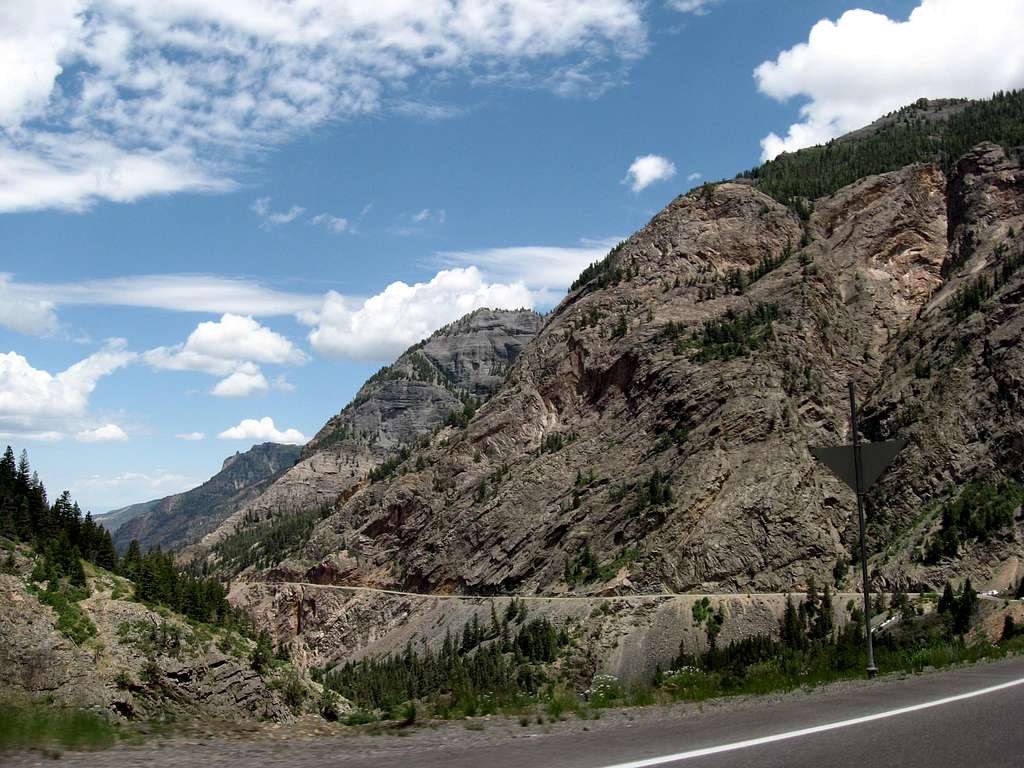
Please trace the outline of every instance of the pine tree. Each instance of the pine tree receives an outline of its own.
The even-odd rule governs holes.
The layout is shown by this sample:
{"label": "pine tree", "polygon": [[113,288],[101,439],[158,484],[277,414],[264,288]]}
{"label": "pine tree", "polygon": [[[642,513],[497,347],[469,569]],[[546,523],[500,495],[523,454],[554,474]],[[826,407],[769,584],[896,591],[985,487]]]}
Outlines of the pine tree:
{"label": "pine tree", "polygon": [[120,571],[122,576],[136,582],[142,567],[142,558],[138,540],[132,539],[126,552],[121,562],[121,566]]}
{"label": "pine tree", "polygon": [[0,491],[10,492],[13,487],[17,473],[17,465],[13,450],[9,444],[4,451],[2,459],[0,459]]}
{"label": "pine tree", "polygon": [[27,450],[23,449],[19,457],[16,475],[16,482],[21,486],[27,490],[30,486],[31,472]]}

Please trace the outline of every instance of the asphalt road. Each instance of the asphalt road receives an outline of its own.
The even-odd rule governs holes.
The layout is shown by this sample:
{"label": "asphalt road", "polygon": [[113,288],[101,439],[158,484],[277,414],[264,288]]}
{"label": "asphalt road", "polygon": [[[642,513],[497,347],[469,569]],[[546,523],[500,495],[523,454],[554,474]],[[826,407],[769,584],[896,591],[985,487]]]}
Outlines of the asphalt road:
{"label": "asphalt road", "polygon": [[[520,728],[515,720],[480,723],[480,730],[458,723],[420,729],[404,738],[389,736],[331,736],[317,739],[237,740],[225,739],[171,740],[89,754],[66,753],[55,765],[72,766],[220,767],[361,768],[647,768],[651,766],[680,766],[684,768],[867,768],[1024,767],[1024,657],[907,678],[837,685],[808,693],[755,698],[699,707],[646,708],[603,715],[598,721],[572,720],[552,726]],[[36,755],[0,756],[0,763],[22,766],[50,763]]]}

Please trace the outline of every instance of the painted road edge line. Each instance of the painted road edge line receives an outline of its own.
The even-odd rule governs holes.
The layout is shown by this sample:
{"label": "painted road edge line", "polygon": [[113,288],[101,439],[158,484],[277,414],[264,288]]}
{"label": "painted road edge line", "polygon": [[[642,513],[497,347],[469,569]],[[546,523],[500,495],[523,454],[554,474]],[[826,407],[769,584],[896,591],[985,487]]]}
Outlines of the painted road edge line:
{"label": "painted road edge line", "polygon": [[1024,678],[1014,680],[973,691],[896,709],[859,717],[737,742],[656,757],[604,766],[601,768],[644,768],[732,751],[744,749],[848,727],[944,705],[996,692],[1024,684]]}

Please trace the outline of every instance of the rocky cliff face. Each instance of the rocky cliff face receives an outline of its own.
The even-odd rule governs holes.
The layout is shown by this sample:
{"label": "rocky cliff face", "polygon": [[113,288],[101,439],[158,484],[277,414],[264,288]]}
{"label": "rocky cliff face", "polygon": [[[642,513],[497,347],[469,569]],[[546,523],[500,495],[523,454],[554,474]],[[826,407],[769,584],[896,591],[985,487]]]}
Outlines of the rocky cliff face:
{"label": "rocky cliff face", "polygon": [[[852,379],[866,399],[865,428],[871,438],[905,434],[911,442],[876,493],[871,532],[879,581],[934,586],[953,569],[972,571],[982,581],[1005,577],[1007,559],[1022,552],[1020,524],[1000,532],[998,541],[965,543],[959,565],[923,562],[914,553],[935,530],[935,507],[972,477],[1020,476],[1024,363],[1020,355],[1022,208],[1021,165],[994,145],[982,145],[963,158],[948,179],[936,166],[922,164],[863,179],[815,203],[813,213],[802,218],[748,184],[722,183],[679,197],[590,274],[593,278],[566,298],[512,367],[504,386],[464,428],[446,428],[402,463],[394,476],[360,489],[316,529],[304,553],[274,571],[274,578],[355,583],[428,592],[498,593],[705,592],[772,592],[802,587],[812,577],[829,583],[850,559],[857,538],[853,496],[810,457],[807,446],[849,441],[846,382]],[[968,280],[1005,278],[977,310],[956,321],[952,304]]]}
{"label": "rocky cliff face", "polygon": [[113,540],[119,551],[123,552],[132,539],[138,539],[143,551],[157,545],[165,550],[176,549],[194,542],[213,529],[236,510],[255,498],[284,472],[295,464],[301,450],[298,446],[264,443],[225,459],[220,472],[198,487],[189,491],[117,510],[97,520],[112,531]]}
{"label": "rocky cliff face", "polygon": [[303,449],[301,460],[274,482],[264,493],[240,509],[209,535],[189,555],[199,555],[240,528],[267,519],[332,505],[364,483],[368,472],[400,448],[409,448],[443,425],[452,414],[462,414],[496,390],[523,348],[532,340],[544,322],[540,316],[529,310],[508,311],[482,309],[469,314],[406,351],[393,364],[382,369],[365,383],[351,403],[329,421]]}

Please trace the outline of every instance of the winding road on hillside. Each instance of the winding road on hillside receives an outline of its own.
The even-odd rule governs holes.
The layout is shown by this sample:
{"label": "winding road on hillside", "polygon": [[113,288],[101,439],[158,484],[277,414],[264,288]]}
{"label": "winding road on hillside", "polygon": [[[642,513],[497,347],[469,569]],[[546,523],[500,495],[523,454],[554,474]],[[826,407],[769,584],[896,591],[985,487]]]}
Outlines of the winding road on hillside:
{"label": "winding road on hillside", "polygon": [[[599,720],[570,719],[542,726],[502,717],[387,731],[382,734],[299,736],[300,726],[286,726],[248,737],[180,736],[94,753],[65,753],[54,766],[112,768],[143,765],[154,768],[266,766],[272,768],[651,768],[658,765],[703,768],[848,768],[941,768],[965,766],[995,768],[1024,766],[1024,732],[1019,723],[1024,706],[1024,657],[916,676],[844,683],[800,693],[605,712]],[[37,754],[4,756],[12,768],[51,763]]]}

